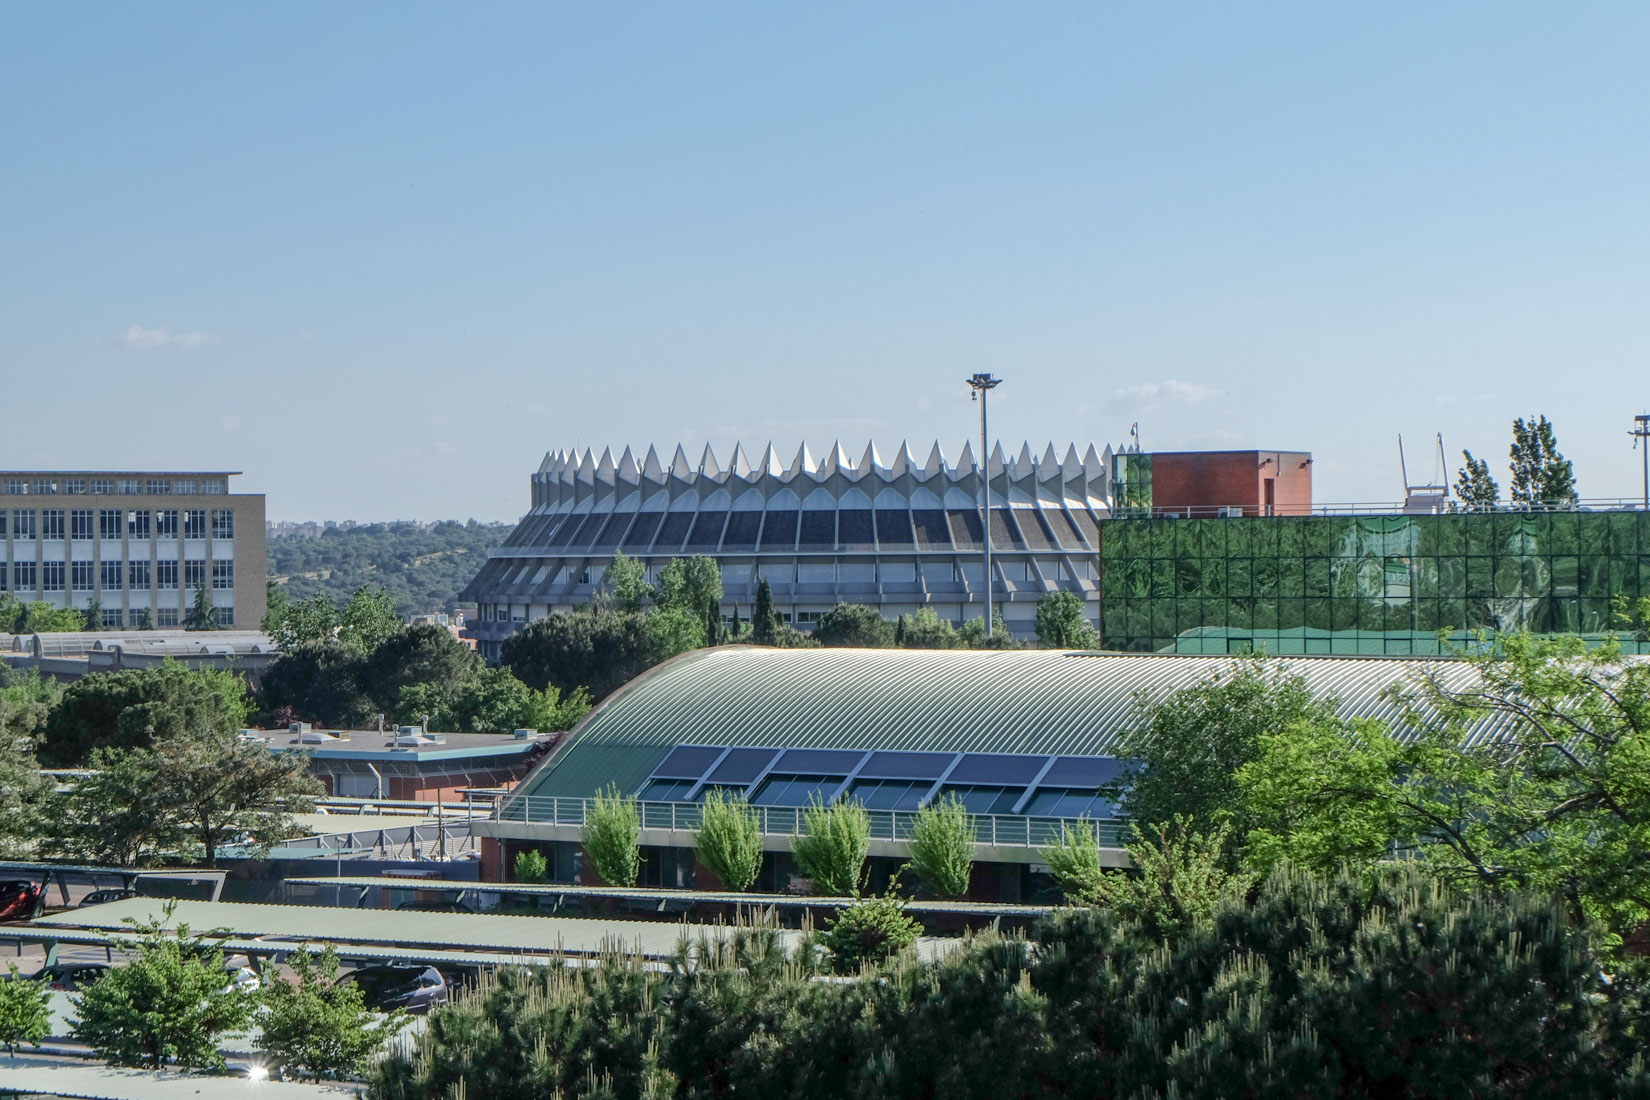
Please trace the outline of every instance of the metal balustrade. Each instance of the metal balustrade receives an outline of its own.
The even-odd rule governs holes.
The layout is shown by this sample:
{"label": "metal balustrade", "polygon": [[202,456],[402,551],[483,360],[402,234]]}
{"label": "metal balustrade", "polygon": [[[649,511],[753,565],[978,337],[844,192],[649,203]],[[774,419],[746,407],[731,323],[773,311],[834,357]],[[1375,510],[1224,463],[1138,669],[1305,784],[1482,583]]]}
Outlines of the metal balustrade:
{"label": "metal balustrade", "polygon": [[[983,846],[1044,847],[1058,844],[1063,831],[1074,832],[1085,827],[1093,831],[1101,848],[1121,849],[1126,821],[1113,818],[1096,820],[1012,815],[972,815],[976,841]],[[495,807],[494,820],[530,824],[583,826],[591,799],[541,796],[519,796]],[[702,805],[694,802],[642,801],[638,803],[642,828],[655,831],[692,832],[701,824]],[[795,836],[806,832],[804,811],[795,808],[754,806],[761,833],[768,836]],[[910,811],[868,810],[872,840],[909,840],[918,814]]]}

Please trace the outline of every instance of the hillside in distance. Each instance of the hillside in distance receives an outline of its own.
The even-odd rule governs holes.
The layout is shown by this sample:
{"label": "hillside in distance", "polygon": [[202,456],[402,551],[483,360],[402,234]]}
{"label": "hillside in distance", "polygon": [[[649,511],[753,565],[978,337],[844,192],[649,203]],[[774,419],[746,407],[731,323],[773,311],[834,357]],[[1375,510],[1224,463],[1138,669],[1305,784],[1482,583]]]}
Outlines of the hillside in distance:
{"label": "hillside in distance", "polygon": [[471,522],[441,522],[425,528],[414,524],[371,524],[327,529],[317,537],[283,536],[268,538],[267,551],[270,581],[283,587],[289,599],[295,602],[320,591],[340,605],[363,585],[377,584],[389,591],[402,615],[453,611],[457,595],[481,567],[487,546],[500,544],[510,530],[509,526]]}

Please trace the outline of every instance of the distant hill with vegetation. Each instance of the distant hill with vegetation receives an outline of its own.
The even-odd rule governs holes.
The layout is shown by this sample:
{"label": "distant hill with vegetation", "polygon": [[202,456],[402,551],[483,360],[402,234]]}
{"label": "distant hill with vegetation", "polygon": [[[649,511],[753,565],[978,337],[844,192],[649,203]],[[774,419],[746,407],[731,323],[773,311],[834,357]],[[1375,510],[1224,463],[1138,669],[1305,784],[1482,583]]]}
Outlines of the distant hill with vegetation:
{"label": "distant hill with vegetation", "polygon": [[317,537],[283,536],[269,538],[267,545],[270,581],[283,587],[294,603],[320,591],[342,606],[362,585],[382,585],[393,597],[401,615],[453,611],[458,593],[480,568],[487,546],[501,543],[511,527],[473,522],[445,522],[426,527],[414,524],[376,524],[327,529]]}

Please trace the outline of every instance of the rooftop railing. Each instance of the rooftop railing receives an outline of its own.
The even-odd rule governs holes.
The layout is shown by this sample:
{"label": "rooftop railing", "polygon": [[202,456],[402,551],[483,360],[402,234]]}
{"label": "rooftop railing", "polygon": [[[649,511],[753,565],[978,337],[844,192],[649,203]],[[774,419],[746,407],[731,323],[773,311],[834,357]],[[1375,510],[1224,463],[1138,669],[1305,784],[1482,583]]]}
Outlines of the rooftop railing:
{"label": "rooftop railing", "polygon": [[[1063,832],[1076,833],[1085,828],[1093,832],[1101,848],[1121,849],[1126,822],[1120,819],[1081,819],[1011,815],[971,815],[978,845],[1017,847],[1047,847],[1059,844]],[[493,820],[529,824],[583,826],[592,799],[543,796],[518,796],[496,807]],[[702,805],[695,803],[658,801],[639,802],[642,829],[691,834],[701,823]],[[795,836],[807,833],[804,811],[796,808],[753,806],[763,836]],[[873,840],[909,841],[918,814],[911,811],[868,810]]]}
{"label": "rooftop railing", "polygon": [[1195,518],[1285,518],[1308,516],[1403,515],[1553,513],[1587,511],[1644,511],[1646,505],[1641,497],[1629,498],[1587,498],[1577,502],[1558,505],[1500,502],[1493,506],[1469,506],[1453,500],[1445,501],[1438,507],[1426,506],[1417,501],[1341,502],[1321,503],[1308,506],[1279,504],[1269,513],[1256,504],[1208,505],[1116,506],[1108,518],[1112,520]]}

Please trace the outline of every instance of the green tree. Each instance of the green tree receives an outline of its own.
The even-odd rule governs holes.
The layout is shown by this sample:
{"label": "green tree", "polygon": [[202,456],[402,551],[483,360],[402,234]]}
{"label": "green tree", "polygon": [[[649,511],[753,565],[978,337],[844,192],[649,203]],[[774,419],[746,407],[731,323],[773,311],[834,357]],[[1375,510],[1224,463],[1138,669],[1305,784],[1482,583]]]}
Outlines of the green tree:
{"label": "green tree", "polygon": [[169,1067],[222,1072],[226,1066],[218,1048],[220,1036],[250,1027],[256,1004],[254,996],[226,980],[222,944],[227,935],[216,931],[196,936],[184,923],[169,931],[177,903],[167,902],[160,917],[147,922],[126,921],[140,938],[135,949],[119,948],[129,960],[71,998],[77,1018],[70,1028],[73,1036],[107,1064],[161,1070]]}
{"label": "green tree", "polygon": [[955,649],[962,644],[950,622],[940,619],[932,607],[922,607],[906,618],[903,645],[909,649]]}
{"label": "green tree", "polygon": [[50,993],[47,983],[28,980],[20,976],[18,968],[14,962],[9,967],[9,980],[0,981],[0,1044],[10,1055],[15,1055],[20,1045],[27,1043],[38,1048],[41,1040],[50,1034],[51,1024]]}
{"label": "green tree", "polygon": [[42,601],[23,603],[10,593],[0,592],[0,633],[13,634],[54,633],[77,632],[87,629],[85,617],[73,608],[59,608]]}
{"label": "green tree", "polygon": [[596,610],[571,613],[553,613],[536,620],[503,641],[501,659],[525,683],[537,690],[554,685],[565,699],[581,686],[587,687],[592,701],[601,699],[655,663],[656,644],[648,614]]}
{"label": "green tree", "polygon": [[1123,811],[1139,826],[1163,824],[1182,814],[1200,830],[1209,830],[1226,821],[1233,825],[1228,839],[1240,846],[1250,829],[1237,770],[1260,757],[1263,736],[1298,723],[1333,723],[1337,706],[1334,700],[1315,698],[1303,678],[1262,656],[1236,659],[1225,671],[1162,698],[1142,695],[1136,699],[1136,723],[1122,738],[1117,754],[1134,759],[1136,766],[1124,781]]}
{"label": "green tree", "polygon": [[391,593],[399,616],[454,611],[459,605],[459,594],[484,564],[488,547],[498,545],[509,532],[498,525],[444,521],[424,529],[414,524],[367,524],[326,530],[320,537],[279,536],[267,539],[268,575],[295,603],[319,592],[332,607],[342,606],[363,585],[381,585]]}
{"label": "green tree", "polygon": [[91,597],[86,608],[82,613],[85,624],[85,630],[93,632],[101,631],[103,628],[101,600],[95,592]]}
{"label": "green tree", "polygon": [[713,646],[721,644],[724,630],[721,618],[719,600],[711,600],[704,605],[704,637],[706,646]]}
{"label": "green tree", "polygon": [[1397,848],[1449,881],[1498,893],[1519,889],[1548,891],[1565,900],[1572,921],[1593,931],[1596,942],[1611,950],[1650,918],[1650,732],[1650,665],[1622,654],[1613,641],[1591,650],[1579,637],[1509,634],[1487,652],[1470,657],[1478,678],[1469,687],[1454,686],[1435,670],[1419,670],[1393,694],[1403,707],[1402,737],[1373,721],[1349,729],[1319,722],[1285,727],[1262,738],[1260,755],[1236,777],[1253,807],[1252,858],[1261,868],[1286,860],[1321,866],[1333,860],[1375,861]]}
{"label": "green tree", "polygon": [[639,836],[641,825],[639,805],[635,799],[624,797],[616,785],[610,784],[606,789],[599,791],[587,805],[585,821],[581,830],[581,839],[585,852],[598,876],[609,886],[631,887],[636,884],[640,870]]}
{"label": "green tree", "polygon": [[1044,859],[1057,886],[1069,901],[1079,905],[1091,905],[1103,889],[1102,881],[1107,872],[1093,824],[1085,815],[1070,825],[1062,822],[1059,840],[1044,851]]}
{"label": "green tree", "polygon": [[1513,426],[1513,441],[1510,451],[1511,473],[1511,499],[1516,504],[1558,507],[1574,506],[1578,501],[1572,465],[1557,449],[1553,426],[1544,415],[1527,421],[1522,418],[1515,419]]}
{"label": "green tree", "polygon": [[726,795],[719,789],[711,789],[703,796],[701,824],[694,834],[697,859],[718,878],[727,890],[746,891],[756,882],[762,861],[762,839],[757,812],[741,797]]}
{"label": "green tree", "polygon": [[998,650],[1020,648],[1020,643],[1014,639],[1000,613],[994,609],[992,614],[993,632],[990,636],[986,635],[984,616],[967,619],[957,631],[955,636],[957,644],[963,648],[976,649],[994,649]]}
{"label": "green tree", "polygon": [[69,685],[44,726],[38,751],[43,763],[51,767],[72,767],[84,764],[98,747],[147,747],[158,737],[199,730],[238,730],[245,726],[251,707],[244,680],[234,671],[190,668],[169,660],[161,668],[89,674]]}
{"label": "green tree", "polygon": [[652,644],[648,662],[638,673],[653,664],[701,647],[707,644],[706,632],[707,616],[685,607],[671,606],[655,610],[647,619]]}
{"label": "green tree", "polygon": [[1462,510],[1472,512],[1493,511],[1499,502],[1499,487],[1489,470],[1487,461],[1474,458],[1470,451],[1463,450],[1465,465],[1460,471],[1456,485],[1456,493]]}
{"label": "green tree", "polygon": [[616,551],[612,560],[603,575],[603,587],[609,593],[614,609],[623,612],[640,612],[652,596],[653,590],[646,578],[646,568],[643,563],[626,555],[621,551]]}
{"label": "green tree", "polygon": [[548,861],[542,852],[536,849],[528,849],[517,853],[513,866],[513,881],[524,884],[542,884],[548,879]]}
{"label": "green tree", "polygon": [[340,623],[339,612],[328,597],[321,593],[315,593],[298,602],[288,602],[283,595],[280,616],[266,621],[265,628],[284,654],[305,645],[317,645],[333,641],[337,636]]}
{"label": "green tree", "polygon": [[1098,634],[1086,618],[1084,600],[1075,593],[1063,590],[1048,593],[1039,599],[1035,613],[1035,628],[1040,647],[1048,649],[1076,649],[1089,650],[1098,648],[1099,642]]}
{"label": "green tree", "polygon": [[142,864],[164,856],[214,867],[218,850],[234,841],[256,855],[304,831],[292,815],[309,812],[313,798],[323,792],[319,782],[307,774],[307,757],[298,753],[276,754],[259,742],[221,731],[175,735],[158,741],[152,749],[98,750],[92,758],[94,773],[81,777],[58,798],[48,845],[63,855],[128,866]]}
{"label": "green tree", "polygon": [[143,608],[140,612],[138,618],[137,629],[141,631],[152,631],[156,628],[153,614],[150,608]]}
{"label": "green tree", "polygon": [[905,913],[906,903],[897,893],[897,883],[891,883],[886,893],[857,899],[852,903],[837,910],[831,925],[819,935],[820,942],[830,950],[832,967],[838,974],[857,974],[865,967],[883,964],[895,958],[914,945],[921,931],[921,925]]}
{"label": "green tree", "polygon": [[196,586],[190,611],[186,619],[186,629],[190,631],[213,631],[219,629],[219,613],[213,602],[211,594],[204,581]]}
{"label": "green tree", "polygon": [[65,687],[58,681],[44,677],[35,669],[15,670],[0,666],[0,738],[8,738],[7,743],[32,754],[32,740],[45,726],[53,710],[61,702]]}
{"label": "green tree", "polygon": [[430,685],[453,694],[461,690],[475,673],[479,662],[475,653],[437,624],[421,623],[402,627],[375,647],[367,657],[361,671],[363,690],[381,713],[390,714],[394,712],[403,688],[412,685]]}
{"label": "green tree", "polygon": [[[1072,884],[1074,901],[1084,905],[1111,909],[1127,920],[1138,922],[1153,938],[1172,940],[1196,926],[1208,924],[1221,904],[1245,894],[1254,881],[1252,875],[1227,869],[1224,863],[1230,825],[1221,825],[1208,834],[1194,832],[1187,818],[1178,815],[1172,822],[1153,825],[1124,846],[1135,871],[1072,874],[1073,859],[1062,858],[1062,880]],[[1062,849],[1090,847],[1092,832],[1080,828],[1074,837],[1062,836]],[[1077,858],[1085,865],[1091,857],[1085,854]]]}
{"label": "green tree", "polygon": [[660,570],[655,598],[656,606],[661,610],[684,609],[697,615],[713,600],[719,604],[723,596],[723,587],[718,564],[713,557],[701,555],[686,559],[674,559]]}
{"label": "green tree", "polygon": [[771,587],[766,577],[762,577],[759,581],[751,622],[751,643],[757,645],[772,646],[777,644],[776,631],[776,615],[773,607]]}
{"label": "green tree", "polygon": [[[358,588],[338,615],[338,636],[339,640],[365,654],[373,653],[401,632],[404,625],[393,598],[383,586],[374,585]],[[445,633],[445,627],[434,626]]]}
{"label": "green tree", "polygon": [[894,628],[874,607],[841,603],[820,617],[812,632],[815,640],[824,647],[887,648],[893,644]]}
{"label": "green tree", "polygon": [[816,795],[810,797],[810,804],[803,812],[804,831],[792,838],[793,854],[800,869],[810,880],[815,894],[838,897],[858,896],[862,886],[871,830],[869,814],[858,800],[839,801],[828,807]]}
{"label": "green tree", "polygon": [[554,685],[538,692],[518,680],[508,667],[491,668],[479,667],[469,681],[460,688],[451,705],[451,726],[443,727],[465,732],[507,732],[524,728],[544,731],[565,730],[577,723],[590,709],[588,693],[582,687],[574,690],[565,701]]}
{"label": "green tree", "polygon": [[272,579],[266,582],[266,612],[260,623],[260,630],[273,638],[278,636],[292,607],[285,587]]}
{"label": "green tree", "polygon": [[[366,657],[332,637],[324,641],[304,643],[283,650],[262,677],[260,696],[264,707],[269,712],[288,708],[296,718],[338,728],[359,728],[379,712],[363,686],[368,679]],[[443,699],[447,698],[447,684],[431,688]]]}
{"label": "green tree", "polygon": [[293,977],[276,979],[263,990],[262,1000],[266,1010],[259,1018],[259,1048],[281,1065],[313,1080],[356,1078],[366,1070],[370,1061],[409,1021],[404,1010],[397,1009],[385,1017],[365,1006],[362,989],[354,982],[339,980],[340,963],[333,947],[329,944],[318,957],[301,946],[287,960]]}
{"label": "green tree", "polygon": [[909,844],[910,866],[933,893],[946,898],[958,898],[967,893],[971,881],[976,835],[972,820],[960,799],[952,794],[931,802],[919,810],[913,823]]}

